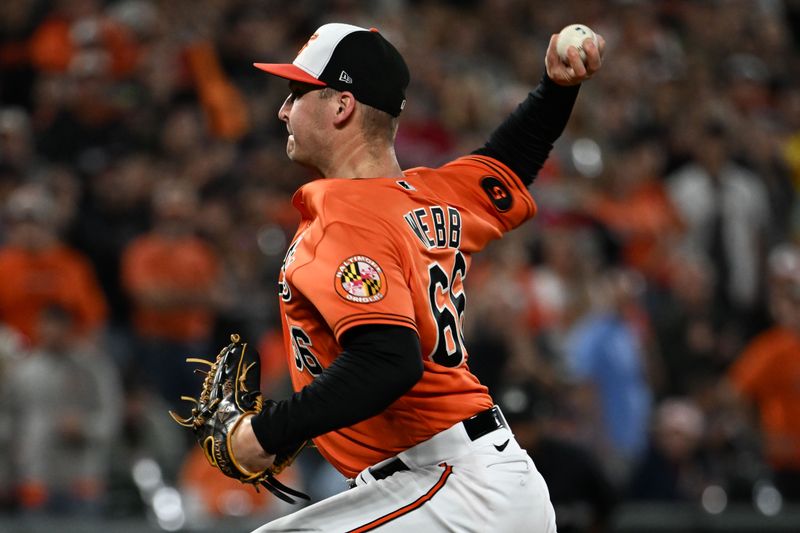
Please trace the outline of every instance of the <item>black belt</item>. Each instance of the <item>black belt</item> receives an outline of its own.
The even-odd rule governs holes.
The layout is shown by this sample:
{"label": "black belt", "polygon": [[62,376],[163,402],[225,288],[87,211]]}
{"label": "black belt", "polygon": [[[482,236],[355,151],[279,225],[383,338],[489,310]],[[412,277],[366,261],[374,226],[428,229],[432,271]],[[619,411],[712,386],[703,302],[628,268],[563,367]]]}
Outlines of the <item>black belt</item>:
{"label": "black belt", "polygon": [[[470,440],[474,441],[483,436],[502,427],[508,427],[502,414],[498,406],[494,406],[477,414],[472,417],[461,422]],[[369,470],[374,479],[379,480],[387,478],[397,472],[410,469],[400,458],[395,458],[382,466],[370,468]]]}

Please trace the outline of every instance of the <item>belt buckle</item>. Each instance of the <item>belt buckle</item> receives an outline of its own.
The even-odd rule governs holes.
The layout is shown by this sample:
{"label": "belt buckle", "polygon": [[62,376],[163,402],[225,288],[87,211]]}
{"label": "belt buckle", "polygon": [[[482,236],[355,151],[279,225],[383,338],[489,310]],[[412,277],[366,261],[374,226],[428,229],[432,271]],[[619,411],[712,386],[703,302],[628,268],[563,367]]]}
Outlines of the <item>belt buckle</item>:
{"label": "belt buckle", "polygon": [[396,457],[380,467],[370,467],[368,470],[375,480],[380,480],[389,477],[398,472],[409,470],[409,467],[398,457]]}
{"label": "belt buckle", "polygon": [[494,431],[502,427],[508,428],[507,423],[498,406],[495,405],[461,422],[470,440],[474,441],[485,435]]}
{"label": "belt buckle", "polygon": [[500,423],[500,427],[505,427],[506,429],[510,429],[510,426],[505,418],[503,413],[499,406],[495,405],[492,409],[494,412],[496,417]]}

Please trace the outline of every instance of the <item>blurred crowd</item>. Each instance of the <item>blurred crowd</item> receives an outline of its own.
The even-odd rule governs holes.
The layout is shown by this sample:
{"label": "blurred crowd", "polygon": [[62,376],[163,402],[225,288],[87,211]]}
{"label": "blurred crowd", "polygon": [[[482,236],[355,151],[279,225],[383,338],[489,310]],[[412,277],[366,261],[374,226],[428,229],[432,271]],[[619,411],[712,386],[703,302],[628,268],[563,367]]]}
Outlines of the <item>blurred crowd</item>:
{"label": "blurred crowd", "polygon": [[[435,166],[481,146],[491,131],[540,80],[549,36],[571,22],[584,22],[607,39],[605,68],[582,89],[570,123],[532,188],[540,210],[537,218],[475,258],[468,280],[467,339],[470,366],[489,388],[550,485],[561,531],[602,531],[621,501],[693,501],[716,513],[729,501],[746,501],[767,515],[800,498],[800,2],[792,0],[563,0],[557,4],[527,0],[258,0],[13,0],[0,2],[0,501],[5,513],[151,514],[157,490],[171,487],[198,516],[280,513],[272,501],[227,481],[206,465],[190,435],[167,418],[168,408],[185,413],[198,381],[184,357],[211,358],[235,331],[261,348],[264,389],[276,397],[288,392],[276,297],[277,272],[298,218],[289,199],[308,176],[285,159],[285,127],[275,116],[288,88],[251,67],[252,62],[283,62],[292,58],[316,27],[332,20],[379,28],[405,55],[413,76],[396,146],[403,167]],[[295,482],[322,495],[345,487],[310,451],[295,471]]]}

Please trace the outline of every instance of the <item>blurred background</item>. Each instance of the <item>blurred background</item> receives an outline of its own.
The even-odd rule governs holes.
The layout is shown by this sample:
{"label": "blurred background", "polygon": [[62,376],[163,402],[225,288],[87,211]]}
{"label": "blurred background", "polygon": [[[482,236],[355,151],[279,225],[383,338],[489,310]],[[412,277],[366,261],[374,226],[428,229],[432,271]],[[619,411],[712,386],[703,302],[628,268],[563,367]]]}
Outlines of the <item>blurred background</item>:
{"label": "blurred background", "polygon": [[[473,260],[465,325],[470,367],[487,385],[550,486],[560,532],[715,531],[800,531],[800,2],[793,0],[560,0],[429,0],[3,0],[0,9],[0,531],[247,531],[292,508],[220,475],[208,465],[189,434],[166,415],[198,387],[184,357],[212,357],[234,331],[258,345],[263,359],[263,388],[278,398],[289,392],[276,303],[277,272],[298,219],[289,198],[308,177],[285,158],[285,127],[275,116],[288,87],[252,68],[251,63],[289,61],[319,24],[337,20],[380,29],[405,55],[413,76],[396,145],[403,166],[436,166],[481,146],[491,131],[540,80],[548,37],[572,21],[585,23],[606,38],[605,69],[582,89],[570,123],[532,188],[540,215]],[[345,489],[344,480],[311,450],[282,479],[320,499]]]}

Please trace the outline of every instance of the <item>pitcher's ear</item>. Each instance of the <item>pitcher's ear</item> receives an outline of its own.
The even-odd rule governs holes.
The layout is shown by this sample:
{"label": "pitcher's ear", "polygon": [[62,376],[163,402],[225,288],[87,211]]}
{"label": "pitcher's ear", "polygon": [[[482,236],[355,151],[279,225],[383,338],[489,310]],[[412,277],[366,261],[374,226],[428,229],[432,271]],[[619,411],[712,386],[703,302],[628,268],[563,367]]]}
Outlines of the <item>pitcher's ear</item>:
{"label": "pitcher's ear", "polygon": [[351,117],[355,110],[356,100],[352,93],[346,91],[338,93],[336,99],[337,110],[334,119],[334,124],[338,126],[342,125]]}

